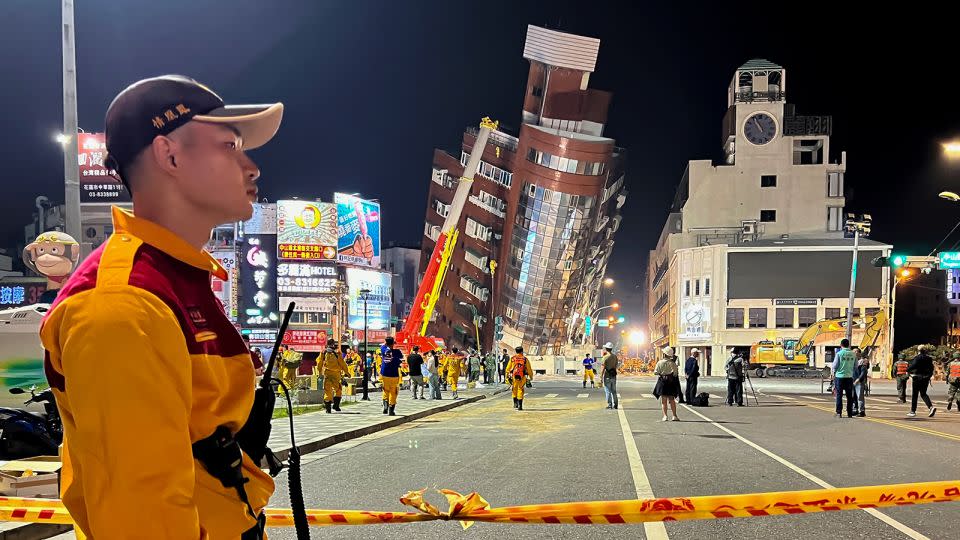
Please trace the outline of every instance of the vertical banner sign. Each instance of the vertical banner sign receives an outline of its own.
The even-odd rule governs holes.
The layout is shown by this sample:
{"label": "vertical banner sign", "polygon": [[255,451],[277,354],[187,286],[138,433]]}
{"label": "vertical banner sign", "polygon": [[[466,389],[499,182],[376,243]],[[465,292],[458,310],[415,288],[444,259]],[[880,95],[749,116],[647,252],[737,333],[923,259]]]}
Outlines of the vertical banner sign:
{"label": "vertical banner sign", "polygon": [[105,133],[78,133],[78,158],[80,185],[80,195],[82,203],[100,203],[113,204],[131,201],[131,197],[113,171],[106,168],[103,162],[106,156]]}
{"label": "vertical banner sign", "polygon": [[336,260],[338,239],[337,232],[337,208],[335,204],[329,203],[290,200],[277,202],[277,212],[278,257],[282,260]]}
{"label": "vertical banner sign", "polygon": [[279,326],[279,312],[276,285],[276,234],[252,234],[245,237],[240,256],[240,276],[242,297],[239,315],[241,326],[245,328],[275,328]]}
{"label": "vertical banner sign", "polygon": [[226,271],[228,276],[226,282],[216,277],[212,277],[211,282],[211,286],[215,294],[222,304],[225,312],[232,322],[236,322],[238,317],[238,270],[237,257],[235,251],[212,251],[211,254]]}
{"label": "vertical banner sign", "polygon": [[380,207],[378,203],[361,199],[351,195],[336,193],[335,200],[337,211],[338,252],[337,260],[342,263],[375,267],[380,267]]}

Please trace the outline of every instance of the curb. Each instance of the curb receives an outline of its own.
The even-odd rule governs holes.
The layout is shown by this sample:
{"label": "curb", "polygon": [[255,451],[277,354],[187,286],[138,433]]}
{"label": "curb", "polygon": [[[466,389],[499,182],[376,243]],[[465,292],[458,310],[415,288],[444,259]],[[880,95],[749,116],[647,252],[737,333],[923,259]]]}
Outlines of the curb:
{"label": "curb", "polygon": [[[350,440],[388,429],[429,416],[454,409],[469,404],[474,403],[510,390],[509,388],[495,390],[490,396],[485,394],[456,400],[444,405],[405,416],[397,417],[387,421],[339,433],[319,439],[308,441],[297,446],[301,456],[313,452]],[[287,460],[291,449],[288,447],[274,452],[277,458],[283,461]]]}

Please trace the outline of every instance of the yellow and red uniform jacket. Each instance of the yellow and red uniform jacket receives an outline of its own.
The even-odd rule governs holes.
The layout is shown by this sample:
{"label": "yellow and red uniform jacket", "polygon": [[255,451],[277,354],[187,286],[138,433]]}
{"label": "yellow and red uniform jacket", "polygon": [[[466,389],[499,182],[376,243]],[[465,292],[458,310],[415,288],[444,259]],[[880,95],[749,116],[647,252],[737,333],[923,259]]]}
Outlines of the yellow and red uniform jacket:
{"label": "yellow and red uniform jacket", "polygon": [[[225,488],[193,458],[191,444],[212,434],[218,426],[225,425],[235,434],[248,419],[253,399],[253,370],[248,349],[209,287],[211,274],[225,279],[226,273],[212,257],[160,226],[114,207],[114,235],[83,262],[59,294],[41,326],[41,339],[46,350],[45,370],[63,418],[64,434],[61,498],[79,528],[78,537],[103,540],[140,537],[182,539],[235,539],[256,524],[233,488]],[[273,481],[244,454],[242,465],[251,506],[259,513],[275,489]]]}

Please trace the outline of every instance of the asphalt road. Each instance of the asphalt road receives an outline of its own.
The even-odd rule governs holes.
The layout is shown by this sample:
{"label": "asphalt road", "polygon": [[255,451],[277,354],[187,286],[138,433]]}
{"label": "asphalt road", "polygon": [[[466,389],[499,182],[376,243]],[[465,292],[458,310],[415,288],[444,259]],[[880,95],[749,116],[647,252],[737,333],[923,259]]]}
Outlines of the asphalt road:
{"label": "asphalt road", "polygon": [[[407,511],[397,500],[408,491],[427,487],[479,492],[494,506],[556,502],[636,498],[642,492],[667,497],[814,489],[826,483],[839,487],[960,478],[960,413],[942,411],[933,419],[904,420],[905,409],[878,386],[866,419],[835,419],[830,395],[819,395],[819,382],[754,380],[761,406],[726,407],[716,398],[710,408],[679,409],[680,422],[660,423],[659,403],[650,397],[653,379],[620,379],[621,411],[605,410],[602,389],[582,389],[579,382],[541,379],[528,394],[523,412],[514,412],[509,395],[487,400],[306,456],[303,478],[307,508]],[[479,523],[464,531],[457,523],[445,522],[313,529],[313,538],[491,538],[499,535],[514,538],[664,538],[743,538],[957,538],[960,502],[887,509],[876,515],[855,511],[740,519],[675,522],[647,529],[642,525],[499,525]],[[638,465],[630,460],[626,434],[634,442],[649,486],[635,480]],[[285,473],[279,477],[272,507],[289,507]],[[701,379],[703,389],[719,396],[726,383],[720,379]],[[272,529],[271,539],[294,539],[293,529]],[[443,510],[447,505],[438,493],[427,498]]]}

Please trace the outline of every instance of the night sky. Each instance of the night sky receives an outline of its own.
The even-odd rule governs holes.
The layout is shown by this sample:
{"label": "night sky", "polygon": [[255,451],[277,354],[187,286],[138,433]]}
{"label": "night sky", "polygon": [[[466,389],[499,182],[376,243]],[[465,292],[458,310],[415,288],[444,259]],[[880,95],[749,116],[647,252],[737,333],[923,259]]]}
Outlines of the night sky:
{"label": "night sky", "polygon": [[[271,200],[293,196],[330,198],[334,191],[356,192],[383,201],[384,243],[420,244],[433,147],[457,150],[463,129],[489,114],[514,130],[518,127],[528,63],[521,57],[527,23],[600,38],[600,56],[590,86],[615,93],[606,134],[628,149],[627,202],[610,273],[617,281],[617,295],[629,304],[659,233],[687,159],[720,159],[721,120],[726,109],[726,90],[735,69],[749,58],[766,58],[787,68],[787,98],[801,114],[833,114],[833,160],[848,152],[848,210],[874,214],[874,238],[924,256],[960,217],[960,208],[935,198],[940,189],[960,189],[960,164],[952,165],[941,159],[939,142],[960,134],[960,106],[957,102],[955,14],[939,8],[912,15],[900,12],[840,12],[838,2],[672,4],[652,7],[640,2],[403,1],[255,0],[76,0],[79,123],[86,131],[100,131],[106,106],[120,89],[139,78],[166,73],[184,73],[209,85],[229,103],[283,101],[287,108],[283,126],[271,144],[250,154],[262,168],[261,194]],[[14,247],[30,219],[36,195],[62,200],[62,156],[52,137],[62,126],[59,1],[3,0],[0,4],[0,66],[3,70],[0,99],[4,106],[0,145],[3,186],[0,245]],[[960,241],[959,232],[944,247]]]}

